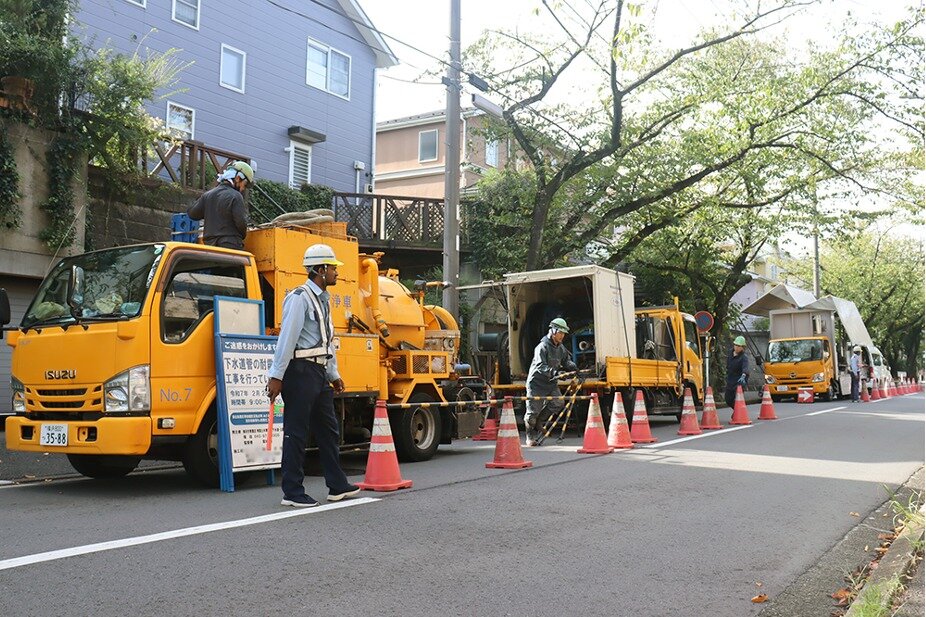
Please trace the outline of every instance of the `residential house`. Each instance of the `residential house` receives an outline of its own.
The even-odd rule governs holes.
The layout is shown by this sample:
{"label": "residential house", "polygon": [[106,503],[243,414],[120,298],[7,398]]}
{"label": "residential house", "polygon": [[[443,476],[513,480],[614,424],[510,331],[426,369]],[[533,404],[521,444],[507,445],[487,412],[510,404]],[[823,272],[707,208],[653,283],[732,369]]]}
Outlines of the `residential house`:
{"label": "residential house", "polygon": [[[446,143],[446,114],[443,110],[376,123],[376,157],[374,182],[375,192],[379,194],[444,199]],[[486,139],[486,115],[480,110],[466,109],[461,112],[461,191],[465,194],[488,169],[506,167],[510,159],[511,145],[508,140]]]}
{"label": "residential house", "polygon": [[80,0],[74,31],[97,47],[109,46],[121,53],[142,55],[177,48],[179,62],[193,63],[180,74],[178,84],[164,98],[148,104],[149,114],[161,119],[176,136],[251,159],[258,177],[299,186],[306,181],[326,185],[340,191],[355,191],[369,183],[374,164],[374,97],[377,70],[399,63],[356,0],[226,0],[219,3],[200,0]]}

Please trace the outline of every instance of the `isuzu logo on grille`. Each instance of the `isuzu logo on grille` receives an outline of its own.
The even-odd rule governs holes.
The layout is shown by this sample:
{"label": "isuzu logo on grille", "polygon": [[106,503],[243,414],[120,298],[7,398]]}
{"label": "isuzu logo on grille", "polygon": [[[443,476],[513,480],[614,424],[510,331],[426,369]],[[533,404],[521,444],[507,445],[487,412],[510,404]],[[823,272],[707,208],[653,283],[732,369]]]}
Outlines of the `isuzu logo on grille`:
{"label": "isuzu logo on grille", "polygon": [[45,372],[45,378],[48,380],[76,379],[76,370],[72,369],[66,369],[64,370],[49,370]]}
{"label": "isuzu logo on grille", "polygon": [[797,376],[795,372],[791,372],[789,376],[791,377],[789,378],[796,378],[796,376]]}

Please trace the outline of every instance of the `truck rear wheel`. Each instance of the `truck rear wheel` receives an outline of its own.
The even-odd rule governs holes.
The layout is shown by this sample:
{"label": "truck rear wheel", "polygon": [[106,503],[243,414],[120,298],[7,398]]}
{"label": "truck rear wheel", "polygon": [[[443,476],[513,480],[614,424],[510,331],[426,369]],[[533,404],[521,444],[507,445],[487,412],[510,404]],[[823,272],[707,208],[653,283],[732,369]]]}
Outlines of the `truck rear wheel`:
{"label": "truck rear wheel", "polygon": [[100,479],[108,479],[124,477],[135,469],[140,461],[140,457],[116,455],[67,454],[69,461],[76,471],[85,476]]}
{"label": "truck rear wheel", "polygon": [[188,475],[207,487],[215,488],[219,486],[218,453],[217,418],[215,410],[211,408],[204,417],[196,433],[190,437],[186,444],[183,459],[183,465]]}
{"label": "truck rear wheel", "polygon": [[[440,408],[415,406],[409,409],[401,409],[390,412],[390,423],[398,458],[405,462],[414,462],[428,460],[433,457],[439,445],[441,433],[441,421]],[[435,402],[430,395],[423,393],[416,393],[409,399],[409,403]]]}
{"label": "truck rear wheel", "polygon": [[821,399],[826,402],[832,401],[836,399],[837,395],[832,383],[830,383],[826,392],[821,395]]}

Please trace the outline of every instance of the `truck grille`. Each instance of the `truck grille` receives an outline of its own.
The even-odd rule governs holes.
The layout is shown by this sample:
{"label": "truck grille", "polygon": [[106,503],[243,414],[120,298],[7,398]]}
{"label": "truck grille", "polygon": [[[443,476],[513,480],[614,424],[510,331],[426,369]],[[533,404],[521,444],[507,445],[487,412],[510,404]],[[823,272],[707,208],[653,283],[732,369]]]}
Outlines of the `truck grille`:
{"label": "truck grille", "polygon": [[46,388],[38,389],[26,388],[26,404],[27,412],[32,413],[46,411],[65,410],[77,412],[97,412],[102,411],[102,385],[91,388]]}

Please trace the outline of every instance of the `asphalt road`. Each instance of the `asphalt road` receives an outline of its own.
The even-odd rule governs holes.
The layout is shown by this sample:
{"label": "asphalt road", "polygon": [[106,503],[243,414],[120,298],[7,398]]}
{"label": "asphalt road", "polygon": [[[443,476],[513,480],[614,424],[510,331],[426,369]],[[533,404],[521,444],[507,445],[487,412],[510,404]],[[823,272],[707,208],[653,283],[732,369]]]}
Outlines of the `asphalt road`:
{"label": "asphalt road", "polygon": [[[462,442],[441,450],[432,461],[402,467],[403,476],[414,481],[413,489],[391,493],[362,493],[362,499],[308,511],[293,511],[277,506],[281,492],[253,475],[233,494],[198,489],[179,469],[137,472],[122,481],[58,480],[0,487],[0,513],[5,528],[0,541],[0,615],[253,615],[337,613],[347,615],[527,615],[744,616],[770,608],[850,532],[885,502],[889,491],[906,481],[924,463],[924,398],[919,394],[870,403],[776,404],[779,420],[678,441],[675,422],[653,420],[654,446],[602,456],[576,455],[578,440],[524,451],[535,467],[521,471],[488,470],[483,464],[492,458],[492,443]],[[835,570],[804,592],[809,603],[842,586],[843,571]],[[309,477],[306,488],[318,499],[325,496],[322,478]],[[363,468],[364,456],[347,455],[344,465],[353,471]],[[768,604],[753,604],[750,599],[761,592],[769,597]]]}

